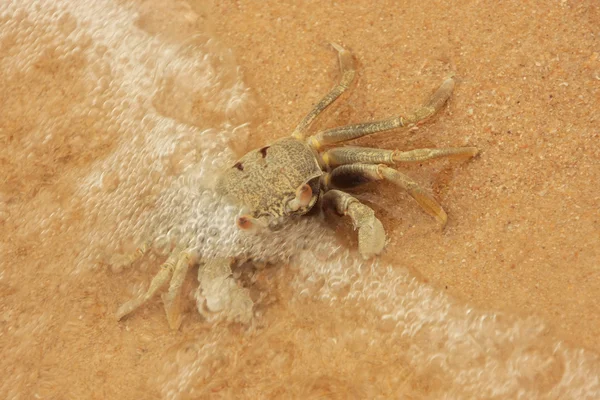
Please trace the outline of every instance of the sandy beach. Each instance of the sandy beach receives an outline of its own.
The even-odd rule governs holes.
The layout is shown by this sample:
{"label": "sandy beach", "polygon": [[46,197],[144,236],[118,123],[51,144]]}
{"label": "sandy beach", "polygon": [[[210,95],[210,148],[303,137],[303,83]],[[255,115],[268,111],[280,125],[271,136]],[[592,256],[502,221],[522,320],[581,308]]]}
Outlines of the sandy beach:
{"label": "sandy beach", "polygon": [[[600,190],[600,74],[600,10],[595,1],[404,1],[302,2],[203,1],[40,1],[37,5],[11,0],[0,5],[0,344],[1,398],[11,399],[374,398],[591,399],[600,397]],[[241,281],[258,301],[252,326],[208,322],[195,310],[196,268],[190,270],[184,286],[182,326],[171,331],[159,295],[122,322],[114,317],[119,306],[145,289],[166,257],[154,253],[126,269],[110,266],[114,255],[133,251],[143,239],[196,217],[195,227],[219,223],[208,197],[189,198],[194,182],[210,188],[220,171],[248,151],[290,134],[298,122],[340,78],[334,42],[352,51],[358,72],[352,87],[317,122],[311,131],[410,114],[450,75],[458,82],[448,103],[429,122],[409,130],[391,130],[353,141],[352,145],[393,149],[476,146],[481,154],[469,161],[442,160],[397,166],[433,194],[449,215],[444,231],[405,193],[388,183],[369,184],[352,192],[376,211],[389,237],[384,253],[375,260],[363,261],[357,253],[357,238],[350,222],[328,212],[323,220],[314,215],[281,236],[290,250],[272,249],[282,259],[263,269],[244,269]]]}

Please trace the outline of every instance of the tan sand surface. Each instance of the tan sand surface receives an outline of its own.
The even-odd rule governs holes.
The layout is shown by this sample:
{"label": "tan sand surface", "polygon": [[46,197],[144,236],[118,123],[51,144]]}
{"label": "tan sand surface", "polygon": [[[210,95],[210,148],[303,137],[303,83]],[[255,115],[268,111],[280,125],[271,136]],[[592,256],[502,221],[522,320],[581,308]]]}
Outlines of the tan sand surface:
{"label": "tan sand surface", "polygon": [[[524,398],[573,399],[600,398],[600,121],[600,11],[596,1],[337,1],[45,1],[35,2],[11,0],[0,3],[0,375],[0,399],[290,398]],[[196,203],[186,197],[187,175],[209,186],[218,171],[244,152],[286,135],[339,77],[333,41],[353,52],[359,72],[352,88],[316,125],[316,129],[388,117],[415,109],[447,75],[454,74],[458,83],[450,101],[437,116],[415,130],[384,132],[355,142],[360,145],[404,149],[476,145],[482,153],[470,162],[435,161],[401,168],[435,195],[450,215],[444,232],[405,194],[388,184],[369,185],[355,193],[378,213],[390,239],[383,255],[373,263],[359,261],[352,225],[331,215],[286,231],[285,242],[307,247],[292,255],[273,247],[285,260],[263,270],[247,272],[253,297],[261,297],[253,327],[206,322],[195,310],[196,272],[189,273],[185,288],[185,317],[179,331],[170,331],[158,296],[128,319],[116,322],[116,308],[145,288],[163,259],[154,255],[121,272],[110,267],[111,255],[133,250],[142,238],[187,218],[191,204],[214,208],[203,196]],[[205,213],[196,218],[199,227],[218,223],[220,217]]]}

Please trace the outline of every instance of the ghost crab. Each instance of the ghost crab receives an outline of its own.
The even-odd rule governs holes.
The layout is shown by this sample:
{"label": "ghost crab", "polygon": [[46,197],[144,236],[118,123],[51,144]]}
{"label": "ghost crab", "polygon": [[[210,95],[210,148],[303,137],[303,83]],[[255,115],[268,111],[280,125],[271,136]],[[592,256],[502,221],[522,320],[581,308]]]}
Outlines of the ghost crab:
{"label": "ghost crab", "polygon": [[[420,149],[405,151],[348,146],[337,147],[333,145],[383,131],[417,125],[438,112],[449,98],[455,85],[453,78],[447,78],[426,102],[412,114],[383,120],[356,124],[330,129],[308,136],[308,129],[321,113],[348,89],[355,75],[354,63],[350,52],[338,45],[332,44],[338,53],[341,75],[339,83],[317,103],[298,125],[289,137],[277,140],[269,145],[249,152],[221,174],[216,185],[217,192],[240,207],[242,211],[236,222],[241,230],[274,229],[287,218],[306,214],[318,204],[334,208],[339,214],[349,217],[358,233],[358,251],[365,260],[381,253],[385,245],[386,235],[382,224],[371,209],[343,190],[374,181],[389,181],[408,193],[429,214],[443,227],[447,221],[447,214],[434,198],[409,177],[390,167],[398,163],[417,162],[445,157],[468,160],[479,152],[475,147]],[[238,287],[231,277],[230,259],[210,260],[199,269],[200,293],[198,307],[201,314],[208,315],[212,312],[227,311],[227,319],[248,322],[252,315],[253,303],[245,289]],[[129,314],[151,298],[172,274],[169,290],[163,297],[169,323],[173,329],[180,325],[179,299],[183,280],[188,268],[199,256],[192,251],[177,246],[143,295],[124,304],[116,313],[119,319]],[[126,258],[125,265],[142,257],[151,246],[151,242],[146,242],[131,256]]]}
{"label": "ghost crab", "polygon": [[[366,259],[378,254],[382,251],[385,241],[384,228],[371,209],[340,189],[347,189],[372,181],[386,180],[408,192],[426,212],[436,218],[443,227],[446,223],[447,215],[435,199],[410,178],[389,166],[405,162],[417,162],[444,157],[463,159],[473,157],[479,151],[474,147],[423,149],[404,151],[345,146],[341,147],[330,146],[378,132],[415,125],[434,115],[446,102],[454,87],[454,79],[447,78],[425,104],[411,115],[394,117],[384,120],[351,125],[325,130],[307,138],[307,131],[316,118],[348,88],[355,75],[353,59],[350,53],[338,45],[332,44],[338,52],[342,76],[341,81],[329,92],[297,126],[290,137],[280,139],[267,146],[249,152],[223,173],[218,184],[219,191],[244,207],[248,212],[238,218],[237,224],[242,229],[276,225],[287,216],[307,214],[321,198],[323,203],[332,206],[339,214],[349,216],[358,232],[360,254]],[[329,146],[329,150],[323,151],[325,146]]]}

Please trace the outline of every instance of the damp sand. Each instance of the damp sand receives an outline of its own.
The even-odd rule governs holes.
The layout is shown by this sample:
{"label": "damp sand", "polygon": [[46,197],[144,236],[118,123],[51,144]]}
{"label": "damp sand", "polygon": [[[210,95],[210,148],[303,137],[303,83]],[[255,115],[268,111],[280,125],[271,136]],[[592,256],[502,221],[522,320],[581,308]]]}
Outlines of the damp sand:
{"label": "damp sand", "polygon": [[[263,2],[40,2],[10,1],[0,6],[0,164],[1,333],[0,394],[3,398],[416,398],[597,398],[600,392],[599,313],[597,298],[600,288],[598,191],[600,155],[597,112],[600,106],[599,11],[593,2],[409,2],[295,3]],[[159,296],[122,323],[114,320],[117,307],[145,288],[162,261],[157,255],[121,272],[109,267],[111,254],[132,250],[148,231],[159,232],[189,211],[187,175],[209,186],[220,169],[245,152],[287,134],[339,77],[332,41],[353,51],[359,72],[352,89],[315,125],[315,130],[411,112],[450,73],[459,81],[450,102],[436,117],[416,130],[387,132],[359,140],[355,144],[395,149],[470,145],[483,151],[469,163],[432,162],[402,168],[437,197],[450,215],[444,232],[405,195],[386,184],[366,186],[358,195],[376,210],[390,238],[385,252],[375,263],[363,263],[355,256],[356,240],[349,223],[331,216],[299,227],[316,230],[318,242],[293,231],[285,239],[313,245],[287,261],[255,273],[252,289],[264,296],[254,328],[207,324],[194,309],[195,272],[190,272],[185,289],[185,317],[180,331],[169,331]],[[207,213],[198,213],[197,226],[215,222]]]}

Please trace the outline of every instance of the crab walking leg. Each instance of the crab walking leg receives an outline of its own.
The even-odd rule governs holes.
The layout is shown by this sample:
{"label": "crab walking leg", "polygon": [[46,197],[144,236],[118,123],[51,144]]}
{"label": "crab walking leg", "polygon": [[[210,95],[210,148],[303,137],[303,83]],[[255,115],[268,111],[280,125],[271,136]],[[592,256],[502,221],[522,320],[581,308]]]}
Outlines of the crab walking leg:
{"label": "crab walking leg", "polygon": [[393,165],[399,162],[419,162],[434,159],[443,158],[447,158],[459,160],[468,159],[474,156],[478,153],[478,149],[474,147],[418,149],[408,151],[390,150],[371,148],[347,146],[331,149],[321,154],[323,161],[331,168],[342,165],[358,163],[379,164]]}
{"label": "crab walking leg", "polygon": [[453,90],[455,83],[452,78],[448,78],[442,84],[423,106],[422,106],[412,114],[405,117],[401,116],[397,116],[387,119],[379,121],[356,124],[330,129],[320,132],[308,139],[308,144],[318,150],[323,146],[350,140],[375,133],[392,129],[411,126],[419,123],[427,119],[439,111],[450,96]]}
{"label": "crab walking leg", "polygon": [[334,187],[341,188],[347,188],[356,186],[367,182],[385,180],[393,183],[404,190],[430,215],[434,217],[444,227],[447,221],[447,215],[439,203],[428,193],[409,177],[402,173],[385,165],[363,164],[349,164],[340,166],[332,170],[329,176],[329,184]]}
{"label": "crab walking leg", "polygon": [[143,243],[131,254],[120,254],[116,255],[111,259],[110,264],[120,270],[121,268],[130,266],[140,259],[144,257],[144,256],[152,246],[152,240],[148,240]]}
{"label": "crab walking leg", "polygon": [[339,214],[349,216],[354,224],[355,229],[358,229],[359,249],[361,256],[365,259],[370,258],[380,253],[384,248],[386,236],[382,223],[376,217],[373,210],[352,196],[344,192],[337,190],[330,190],[324,194],[323,201],[325,205],[332,205]]}
{"label": "crab walking leg", "polygon": [[175,330],[178,329],[181,323],[181,289],[190,265],[196,261],[197,256],[193,251],[185,250],[178,257],[177,263],[174,269],[168,292],[162,296],[168,321],[171,328]]}
{"label": "crab walking leg", "polygon": [[330,105],[343,93],[348,89],[355,76],[355,70],[354,61],[350,52],[336,44],[332,43],[331,44],[338,52],[340,68],[342,75],[340,82],[328,93],[316,105],[303,119],[297,126],[291,136],[301,139],[304,138],[308,129],[314,120]]}
{"label": "crab walking leg", "polygon": [[180,249],[176,248],[171,254],[165,263],[161,266],[159,271],[156,276],[152,280],[148,289],[143,295],[133,299],[122,305],[118,310],[116,314],[118,320],[120,320],[138,308],[154,296],[158,289],[160,289],[169,278],[174,269],[179,257]]}

